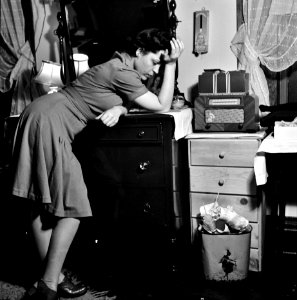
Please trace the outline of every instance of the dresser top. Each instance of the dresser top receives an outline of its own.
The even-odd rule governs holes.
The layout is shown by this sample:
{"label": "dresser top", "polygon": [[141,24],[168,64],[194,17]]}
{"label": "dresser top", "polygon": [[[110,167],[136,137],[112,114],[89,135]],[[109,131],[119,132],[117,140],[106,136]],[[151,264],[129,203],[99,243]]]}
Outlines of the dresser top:
{"label": "dresser top", "polygon": [[185,137],[185,138],[190,139],[246,139],[244,138],[262,139],[266,136],[266,132],[264,131],[260,131],[252,133],[230,132],[199,132],[190,134]]}

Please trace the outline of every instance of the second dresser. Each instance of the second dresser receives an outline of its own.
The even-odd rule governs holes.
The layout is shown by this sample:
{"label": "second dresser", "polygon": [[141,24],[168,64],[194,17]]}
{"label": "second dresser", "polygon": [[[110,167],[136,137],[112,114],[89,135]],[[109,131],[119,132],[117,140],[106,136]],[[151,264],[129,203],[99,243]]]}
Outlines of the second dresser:
{"label": "second dresser", "polygon": [[192,243],[194,240],[198,225],[198,216],[200,212],[200,207],[209,203],[213,203],[218,195],[218,204],[223,207],[232,206],[234,211],[248,219],[253,228],[251,237],[250,264],[249,270],[254,271],[261,271],[263,266],[264,229],[265,219],[265,210],[263,198],[258,191],[255,180],[254,169],[254,158],[260,144],[261,140],[257,135],[244,137],[241,133],[240,138],[227,138],[228,135],[220,134],[214,135],[215,137],[206,134],[205,138],[201,138],[202,134],[192,134],[188,140],[188,144],[190,199],[191,231]]}

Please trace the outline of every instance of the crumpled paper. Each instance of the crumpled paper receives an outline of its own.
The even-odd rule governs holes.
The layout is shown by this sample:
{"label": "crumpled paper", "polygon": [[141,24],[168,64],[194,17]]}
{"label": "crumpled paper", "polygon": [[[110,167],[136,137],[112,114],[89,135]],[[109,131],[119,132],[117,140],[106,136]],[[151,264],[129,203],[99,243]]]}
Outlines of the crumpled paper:
{"label": "crumpled paper", "polygon": [[237,214],[234,210],[232,206],[227,206],[226,208],[222,207],[218,204],[218,195],[214,203],[207,204],[200,207],[200,211],[201,223],[197,230],[201,230],[203,229],[209,233],[214,234],[226,233],[230,232],[234,233],[235,232],[241,233],[245,231],[250,229],[249,221],[244,217]]}

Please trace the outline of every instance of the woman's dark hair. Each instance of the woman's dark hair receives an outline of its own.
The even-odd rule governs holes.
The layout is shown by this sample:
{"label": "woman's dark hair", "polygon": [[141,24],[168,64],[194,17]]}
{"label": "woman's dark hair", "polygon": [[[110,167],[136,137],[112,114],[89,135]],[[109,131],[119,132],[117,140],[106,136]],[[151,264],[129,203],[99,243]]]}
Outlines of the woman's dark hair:
{"label": "woman's dark hair", "polygon": [[140,48],[144,52],[151,52],[156,53],[161,50],[165,50],[168,49],[169,53],[171,49],[170,42],[172,36],[169,32],[155,28],[151,28],[142,31],[136,35],[135,39],[128,38],[123,46],[120,50],[128,53],[129,55],[134,56],[136,55],[136,50]]}

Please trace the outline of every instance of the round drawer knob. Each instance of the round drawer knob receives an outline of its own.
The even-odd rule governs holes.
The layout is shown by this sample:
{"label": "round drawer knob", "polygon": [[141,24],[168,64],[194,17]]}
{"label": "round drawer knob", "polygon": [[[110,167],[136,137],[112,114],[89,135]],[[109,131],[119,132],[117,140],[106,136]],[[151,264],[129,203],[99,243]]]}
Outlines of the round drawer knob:
{"label": "round drawer knob", "polygon": [[145,132],[142,130],[140,131],[139,131],[137,136],[140,138],[142,138],[144,136]]}
{"label": "round drawer knob", "polygon": [[248,199],[246,198],[241,198],[240,200],[240,204],[245,205],[249,204],[248,203]]}
{"label": "round drawer knob", "polygon": [[221,152],[219,155],[219,158],[222,159],[225,157],[225,152]]}
{"label": "round drawer knob", "polygon": [[222,179],[220,179],[218,183],[220,185],[218,186],[223,186],[224,184],[224,180]]}
{"label": "round drawer knob", "polygon": [[151,211],[151,207],[149,203],[147,201],[144,205],[144,210],[143,208],[144,213],[150,213]]}
{"label": "round drawer knob", "polygon": [[149,162],[151,161],[143,161],[145,162],[141,162],[139,165],[139,170],[142,172],[146,171],[149,167],[151,163]]}

